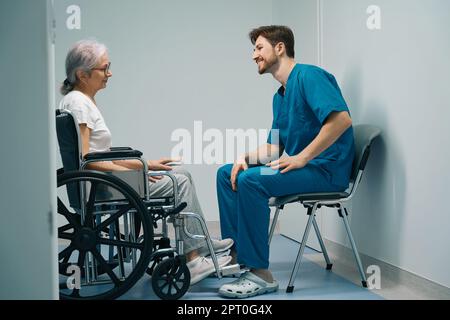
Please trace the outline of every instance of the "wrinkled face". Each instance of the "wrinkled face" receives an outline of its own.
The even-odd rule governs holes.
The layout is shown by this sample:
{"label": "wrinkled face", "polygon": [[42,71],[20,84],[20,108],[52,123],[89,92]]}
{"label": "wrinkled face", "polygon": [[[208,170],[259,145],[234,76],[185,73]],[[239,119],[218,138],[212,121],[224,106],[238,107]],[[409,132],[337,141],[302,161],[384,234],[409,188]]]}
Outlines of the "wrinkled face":
{"label": "wrinkled face", "polygon": [[104,54],[100,59],[98,65],[94,68],[92,69],[90,77],[87,78],[87,86],[95,90],[99,90],[105,88],[108,80],[112,75],[112,73],[110,69],[109,68],[110,63],[109,58],[107,54]]}
{"label": "wrinkled face", "polygon": [[274,47],[270,43],[265,37],[259,36],[256,40],[253,54],[252,58],[258,66],[258,70],[259,74],[262,74],[273,71],[270,69],[278,62],[278,58],[276,55]]}

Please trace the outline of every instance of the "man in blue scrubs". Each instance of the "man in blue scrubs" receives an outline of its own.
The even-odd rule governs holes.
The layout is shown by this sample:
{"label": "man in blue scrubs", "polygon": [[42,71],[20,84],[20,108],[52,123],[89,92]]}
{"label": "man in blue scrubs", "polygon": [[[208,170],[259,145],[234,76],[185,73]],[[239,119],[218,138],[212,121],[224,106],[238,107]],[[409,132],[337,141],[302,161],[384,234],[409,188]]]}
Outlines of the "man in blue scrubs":
{"label": "man in blue scrubs", "polygon": [[[256,150],[242,156],[232,165],[225,165],[217,171],[217,190],[221,223],[221,230],[223,238],[232,238],[236,244],[231,253],[237,261],[251,270],[242,274],[239,279],[221,287],[218,293],[228,297],[242,298],[277,291],[278,284],[269,270],[269,256],[268,233],[270,217],[269,198],[299,193],[328,192],[343,191],[348,187],[351,168],[354,155],[354,145],[352,123],[348,108],[337,83],[333,75],[318,67],[310,65],[297,64],[294,59],[294,37],[292,31],[284,26],[264,26],[251,31],[249,35],[254,48],[253,59],[257,65],[259,74],[270,73],[281,85],[273,99],[273,118],[272,127],[267,142]],[[283,152],[287,154],[280,158]]]}

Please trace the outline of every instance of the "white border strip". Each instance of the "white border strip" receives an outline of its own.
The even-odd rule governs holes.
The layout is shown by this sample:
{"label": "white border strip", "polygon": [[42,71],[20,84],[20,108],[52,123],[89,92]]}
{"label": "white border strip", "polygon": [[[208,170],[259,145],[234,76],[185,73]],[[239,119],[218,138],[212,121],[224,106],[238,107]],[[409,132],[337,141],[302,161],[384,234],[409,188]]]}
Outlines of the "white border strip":
{"label": "white border strip", "polygon": [[317,52],[318,56],[317,57],[317,62],[319,66],[323,67],[323,0],[317,0],[317,33],[318,31]]}

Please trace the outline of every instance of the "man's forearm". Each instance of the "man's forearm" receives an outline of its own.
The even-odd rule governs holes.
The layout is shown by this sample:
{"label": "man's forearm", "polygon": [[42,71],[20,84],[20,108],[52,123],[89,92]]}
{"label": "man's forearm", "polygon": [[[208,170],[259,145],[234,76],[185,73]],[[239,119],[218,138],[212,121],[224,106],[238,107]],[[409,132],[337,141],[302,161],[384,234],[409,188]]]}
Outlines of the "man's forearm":
{"label": "man's forearm", "polygon": [[279,158],[281,149],[278,145],[266,144],[262,145],[257,149],[244,155],[242,158],[244,158],[246,163],[250,166],[260,166],[265,164],[275,159]]}
{"label": "man's forearm", "polygon": [[331,114],[329,118],[322,128],[319,133],[313,141],[301,152],[297,156],[301,157],[305,159],[309,162],[320,154],[332,145],[352,124],[351,118],[349,116],[347,112],[337,112],[332,114]]}

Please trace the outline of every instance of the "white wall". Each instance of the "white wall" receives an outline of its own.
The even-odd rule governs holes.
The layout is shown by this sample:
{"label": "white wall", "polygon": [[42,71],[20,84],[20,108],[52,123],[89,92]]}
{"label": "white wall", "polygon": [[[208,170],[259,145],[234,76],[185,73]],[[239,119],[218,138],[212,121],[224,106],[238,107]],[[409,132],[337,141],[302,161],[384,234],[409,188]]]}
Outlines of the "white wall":
{"label": "white wall", "polygon": [[58,298],[56,246],[56,235],[53,223],[55,214],[55,192],[56,184],[54,156],[54,107],[52,103],[54,94],[49,87],[53,77],[51,54],[48,32],[47,0],[10,0],[1,2],[0,9],[0,68],[1,72],[0,83],[1,100],[0,115],[2,122],[0,129],[0,144],[2,148],[0,171],[0,253],[1,257],[0,270],[0,299],[53,299]]}
{"label": "white wall", "polygon": [[[382,138],[375,144],[365,177],[354,203],[350,223],[361,252],[389,263],[446,286],[450,288],[450,275],[447,267],[450,263],[449,241],[450,215],[446,200],[449,196],[450,128],[448,124],[450,117],[450,65],[449,61],[450,51],[450,2],[443,0],[424,1],[418,0],[375,1],[323,0],[323,46],[324,67],[335,75],[349,104],[355,123],[369,123],[379,126],[383,130]],[[325,238],[346,244],[342,222],[336,215],[326,214],[324,222]],[[369,14],[365,13],[369,5],[378,5],[381,9],[381,30],[371,31],[365,26]]]}

